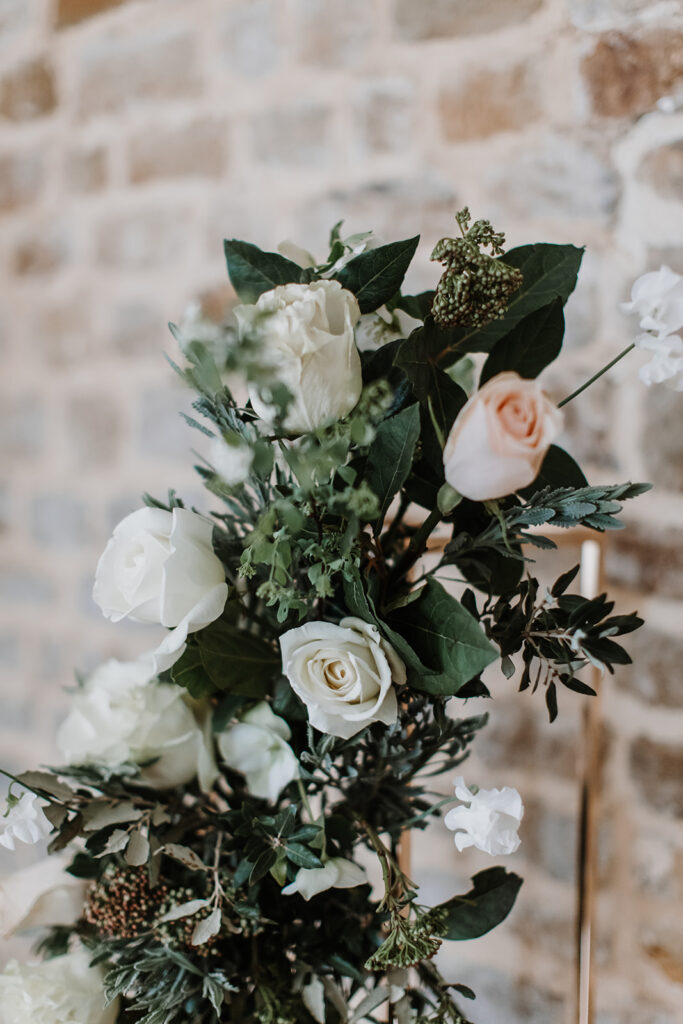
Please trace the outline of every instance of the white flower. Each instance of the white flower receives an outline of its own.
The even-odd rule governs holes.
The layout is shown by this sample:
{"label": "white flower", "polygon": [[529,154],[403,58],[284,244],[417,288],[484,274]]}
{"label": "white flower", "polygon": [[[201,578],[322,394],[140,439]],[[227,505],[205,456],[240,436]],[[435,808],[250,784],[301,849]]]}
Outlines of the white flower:
{"label": "white flower", "polygon": [[242,715],[238,723],[228,726],[217,738],[218,747],[222,757],[227,765],[245,776],[249,790],[254,796],[275,802],[281,791],[299,775],[299,763],[288,742],[291,732],[285,720],[274,714],[267,702],[261,702]]}
{"label": "white flower", "polygon": [[183,785],[198,776],[203,790],[209,791],[217,775],[214,759],[208,711],[202,705],[191,701],[186,691],[176,684],[162,683],[156,679],[151,659],[147,656],[135,662],[122,662],[112,659],[99,666],[74,694],[72,709],[59,729],[57,741],[61,754],[69,764],[97,764],[115,767],[127,762],[141,764],[156,759],[154,763],[142,769],[141,778],[146,784],[159,789]]}
{"label": "white flower", "polygon": [[347,739],[377,720],[391,726],[397,719],[397,700],[393,683],[402,684],[407,680],[405,666],[394,650],[381,636],[376,626],[354,617],[347,617],[338,625],[322,621],[314,621],[292,629],[280,637],[284,673],[295,692],[306,705],[311,724],[322,732]]}
{"label": "white flower", "polygon": [[520,840],[517,831],[523,817],[524,810],[520,794],[515,788],[507,787],[500,789],[480,790],[475,794],[465,786],[463,776],[455,778],[455,795],[463,804],[450,810],[445,816],[445,826],[455,832],[454,841],[459,852],[470,846],[492,855],[511,854],[519,848]]}
{"label": "white flower", "polygon": [[359,351],[375,351],[387,343],[402,338],[407,338],[417,326],[421,326],[421,322],[403,311],[397,309],[390,313],[384,306],[374,312],[361,316],[355,332],[356,342]]}
{"label": "white flower", "polygon": [[546,396],[537,380],[524,379],[514,372],[505,371],[488,380],[469,400],[457,416],[447,440],[443,455],[445,477],[448,484],[465,497],[475,501],[483,501],[502,497],[531,484],[536,477],[549,446],[562,429],[563,414]]}
{"label": "white flower", "polygon": [[318,1024],[325,1024],[326,1017],[325,1010],[325,991],[323,982],[319,977],[313,976],[308,984],[304,985],[301,990],[302,1002],[308,1011]]}
{"label": "white flower", "polygon": [[353,862],[342,858],[337,857],[328,859],[322,868],[307,869],[302,868],[298,871],[294,881],[282,889],[283,895],[291,895],[298,892],[307,901],[316,895],[331,888],[351,888],[365,883],[366,877],[364,869]]}
{"label": "white flower", "polygon": [[44,813],[41,805],[37,802],[38,796],[26,790],[16,802],[9,801],[4,812],[0,812],[0,845],[14,851],[16,841],[30,845],[34,844],[47,837],[52,830],[52,826]]}
{"label": "white flower", "polygon": [[251,468],[254,454],[252,448],[235,435],[234,441],[229,442],[220,437],[213,438],[210,444],[208,455],[208,460],[216,472],[228,486],[233,487],[241,485],[248,478]]}
{"label": "white flower", "polygon": [[675,334],[683,327],[683,277],[663,264],[659,270],[642,275],[633,284],[630,302],[620,304],[622,311],[628,314],[637,314],[640,318],[639,325],[643,331],[652,332],[659,337]]}
{"label": "white flower", "polygon": [[635,343],[638,348],[653,353],[650,361],[641,366],[639,370],[640,379],[649,387],[653,384],[664,383],[674,391],[683,391],[683,340],[677,335],[658,337],[648,334],[644,334],[636,339]]}
{"label": "white flower", "polygon": [[175,507],[172,512],[155,508],[143,508],[125,517],[117,526],[100,559],[96,570],[93,597],[107,618],[117,622],[126,617],[145,623],[158,623],[171,629],[154,654],[156,672],[167,670],[183,654],[187,634],[202,629],[220,615],[226,602],[228,590],[223,567],[212,547],[212,525],[198,514]]}
{"label": "white flower", "polygon": [[314,268],[316,265],[315,257],[307,250],[290,240],[286,239],[277,245],[278,253],[295,264],[304,269]]}
{"label": "white flower", "polygon": [[49,856],[38,862],[0,879],[0,935],[6,938],[15,933],[41,927],[61,925],[71,925],[81,916],[88,882],[70,875],[64,870],[71,859],[67,857]]}
{"label": "white flower", "polygon": [[118,999],[105,1008],[103,985],[104,969],[89,967],[89,956],[83,951],[78,951],[35,964],[21,965],[11,960],[0,975],[0,1013],[7,1024],[114,1024],[119,1010]]}
{"label": "white flower", "polygon": [[[308,284],[286,284],[262,294],[255,305],[240,305],[234,310],[241,338],[247,336],[260,341],[264,365],[268,367],[274,381],[285,385],[293,397],[284,420],[285,429],[292,434],[300,434],[328,424],[347,415],[357,403],[362,389],[362,378],[360,358],[354,340],[354,326],[361,315],[356,298],[336,281],[319,280]],[[249,391],[252,404],[257,414],[268,423],[273,422],[274,408],[263,400],[257,387],[251,384]]]}

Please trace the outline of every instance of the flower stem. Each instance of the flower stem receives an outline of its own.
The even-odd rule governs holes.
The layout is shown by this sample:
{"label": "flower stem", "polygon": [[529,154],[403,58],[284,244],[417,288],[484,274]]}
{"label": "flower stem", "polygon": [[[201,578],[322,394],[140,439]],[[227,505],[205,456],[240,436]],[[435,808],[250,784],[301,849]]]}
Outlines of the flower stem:
{"label": "flower stem", "polygon": [[558,408],[562,407],[568,403],[580,394],[607,372],[631,351],[635,348],[635,343],[631,343],[621,352],[575,391],[558,403]]}

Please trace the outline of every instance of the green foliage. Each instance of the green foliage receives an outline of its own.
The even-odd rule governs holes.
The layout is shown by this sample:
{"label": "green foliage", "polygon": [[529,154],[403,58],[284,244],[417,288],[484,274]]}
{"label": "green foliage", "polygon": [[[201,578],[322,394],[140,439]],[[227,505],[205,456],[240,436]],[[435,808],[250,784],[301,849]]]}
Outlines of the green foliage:
{"label": "green foliage", "polygon": [[362,253],[353,259],[337,273],[336,278],[342,285],[356,296],[362,313],[371,312],[388,302],[399,290],[407,269],[415,253],[419,240],[419,235],[409,239],[377,247]]}
{"label": "green foliage", "polygon": [[302,271],[298,265],[276,253],[262,251],[255,245],[234,239],[230,240],[225,239],[224,250],[231,283],[241,300],[246,303],[254,303],[262,293],[279,285],[302,281]]}
{"label": "green foliage", "polygon": [[546,306],[527,315],[507,334],[494,345],[482,369],[479,386],[500,372],[512,370],[525,378],[534,378],[551,362],[558,356],[561,350],[564,333],[564,318],[561,298],[556,298]]}
{"label": "green foliage", "polygon": [[480,872],[472,878],[473,888],[463,896],[455,896],[434,908],[430,913],[434,923],[438,928],[438,934],[447,939],[461,941],[477,938],[491,930],[503,921],[510,913],[522,884],[522,879],[514,873],[508,872],[503,867],[494,867]]}
{"label": "green foliage", "polygon": [[379,515],[374,525],[375,533],[380,529],[392,500],[404,484],[412,465],[415,448],[420,432],[419,406],[412,405],[379,425],[375,438],[369,450],[365,474],[366,480],[379,501]]}

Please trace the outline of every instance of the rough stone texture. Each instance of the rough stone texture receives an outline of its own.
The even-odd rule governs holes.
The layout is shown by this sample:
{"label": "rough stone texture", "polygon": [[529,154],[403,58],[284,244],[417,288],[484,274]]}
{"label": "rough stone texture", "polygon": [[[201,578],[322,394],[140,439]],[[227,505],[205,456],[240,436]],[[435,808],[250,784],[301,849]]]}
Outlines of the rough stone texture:
{"label": "rough stone texture", "polygon": [[55,15],[55,24],[57,28],[67,27],[94,16],[112,8],[122,5],[127,0],[58,0]]}
{"label": "rough stone texture", "polygon": [[334,66],[354,66],[362,60],[372,42],[375,21],[373,5],[363,0],[345,0],[343,18],[336,17],[339,8],[335,0],[299,0],[299,18],[296,32],[300,37],[299,57],[305,63],[323,67]]}
{"label": "rough stone texture", "polygon": [[221,175],[225,164],[227,124],[212,120],[202,120],[187,125],[171,126],[166,129],[151,125],[132,139],[129,148],[129,174],[131,182],[144,182],[158,178],[189,177],[215,178]]}
{"label": "rough stone texture", "polygon": [[619,677],[619,689],[625,689],[650,705],[683,709],[683,689],[680,676],[683,663],[683,639],[666,635],[649,626],[645,627],[634,634],[629,643],[629,652],[633,659],[633,664],[620,670]]}
{"label": "rough stone texture", "polygon": [[75,194],[80,195],[99,190],[105,185],[107,176],[107,158],[105,148],[99,147],[76,150],[69,154],[66,165],[67,188]]}
{"label": "rough stone texture", "polygon": [[57,100],[55,86],[53,67],[43,58],[27,62],[5,76],[0,82],[0,115],[14,121],[23,121],[47,115],[55,108]]}
{"label": "rough stone texture", "polygon": [[484,138],[502,132],[515,132],[536,119],[538,115],[538,87],[527,64],[522,64],[501,71],[477,73],[454,88],[444,89],[439,98],[439,112],[444,136],[449,141],[464,141]]}
{"label": "rough stone texture", "polygon": [[[330,227],[343,217],[347,232],[373,229],[388,241],[421,233],[421,249],[405,285],[410,292],[433,287],[440,270],[427,259],[435,240],[454,231],[453,213],[465,204],[506,232],[510,246],[541,240],[588,245],[580,285],[568,304],[566,350],[542,381],[554,399],[564,397],[631,341],[638,327],[618,311],[636,276],[664,262],[682,274],[681,113],[667,114],[658,100],[677,91],[683,25],[671,0],[214,0],[31,0],[0,0],[0,356],[0,761],[10,769],[55,762],[54,732],[68,705],[74,665],[88,671],[105,657],[132,658],[158,641],[154,627],[106,623],[91,599],[93,568],[116,522],[136,508],[145,489],[163,499],[169,486],[203,511],[217,506],[201,491],[191,465],[203,439],[177,413],[191,402],[162,357],[179,353],[167,329],[195,299],[210,319],[223,320],[236,299],[225,274],[222,237],[244,238],[270,249],[287,236],[323,256]],[[683,822],[672,773],[682,771],[676,742],[683,733],[680,621],[683,593],[682,395],[639,384],[636,359],[626,361],[568,406],[562,443],[579,457],[591,481],[654,479],[656,491],[626,506],[627,529],[607,537],[607,584],[621,611],[642,610],[649,631],[627,639],[635,662],[603,682],[603,710],[610,734],[602,752],[597,1024],[676,1024],[683,1017],[670,915],[683,897]],[[479,996],[470,1013],[481,1024],[570,1024],[576,762],[584,698],[563,691],[558,722],[548,725],[542,693],[522,694],[494,668],[487,676],[494,699],[453,707],[454,714],[490,713],[491,721],[462,770],[468,783],[517,786],[527,805],[520,850],[504,863],[527,880],[508,923],[472,944],[445,944],[440,956],[449,978],[472,985]],[[456,854],[452,836],[436,822],[415,844],[415,872],[428,904],[468,889],[470,876],[492,863],[477,850]],[[536,567],[547,583],[578,557],[569,540],[560,551],[541,555]],[[17,943],[3,943],[0,959],[28,950]],[[452,778],[434,780],[450,798]],[[19,864],[0,855],[1,872]]]}
{"label": "rough stone texture", "polygon": [[80,79],[80,112],[85,115],[111,113],[137,100],[142,103],[163,99],[172,99],[197,93],[199,89],[199,76],[195,42],[188,33],[170,27],[148,35],[136,33],[125,40],[104,36],[85,52]]}
{"label": "rough stone texture", "polygon": [[19,152],[15,154],[0,153],[0,214],[28,204],[38,196],[43,182],[43,162],[39,154],[34,152]]}
{"label": "rough stone texture", "polygon": [[422,0],[418,5],[411,0],[395,0],[395,12],[396,28],[400,38],[411,41],[458,36],[467,36],[493,32],[511,25],[534,14],[541,6],[543,0],[497,0],[491,3],[480,0]]}
{"label": "rough stone texture", "polygon": [[678,141],[667,145],[663,146],[647,155],[640,167],[640,174],[643,180],[649,184],[665,199],[681,200],[683,196],[683,141]]}
{"label": "rough stone texture", "polygon": [[221,35],[222,55],[226,66],[231,73],[250,78],[260,77],[269,73],[277,66],[281,53],[278,36],[278,7],[277,0],[240,0],[229,5],[223,16],[224,20]]}
{"label": "rough stone texture", "polygon": [[290,110],[282,110],[257,114],[252,123],[253,150],[257,158],[267,164],[278,165],[290,165],[308,168],[326,163],[329,158],[330,142],[330,110],[317,104]]}
{"label": "rough stone texture", "polygon": [[583,71],[586,84],[596,114],[608,117],[624,117],[642,114],[653,108],[657,100],[671,92],[679,85],[683,74],[683,32],[658,30],[645,34],[633,35],[622,32],[609,32],[598,39],[593,50],[583,61]]}
{"label": "rough stone texture", "polygon": [[643,799],[655,809],[667,815],[683,818],[683,749],[678,745],[658,743],[646,738],[638,738],[632,745],[630,756],[631,773],[642,794]]}

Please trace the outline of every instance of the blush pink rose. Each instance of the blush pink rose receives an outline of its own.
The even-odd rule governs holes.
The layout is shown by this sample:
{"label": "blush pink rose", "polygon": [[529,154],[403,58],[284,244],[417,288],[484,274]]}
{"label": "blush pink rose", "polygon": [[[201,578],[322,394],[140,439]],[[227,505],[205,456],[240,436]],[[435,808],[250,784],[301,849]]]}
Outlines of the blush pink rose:
{"label": "blush pink rose", "polygon": [[512,493],[531,484],[536,477],[549,446],[562,429],[563,415],[543,392],[537,380],[523,379],[516,373],[507,371],[494,376],[471,397],[457,417],[447,440],[444,452],[445,477],[448,484],[465,497],[477,501],[492,500]]}

